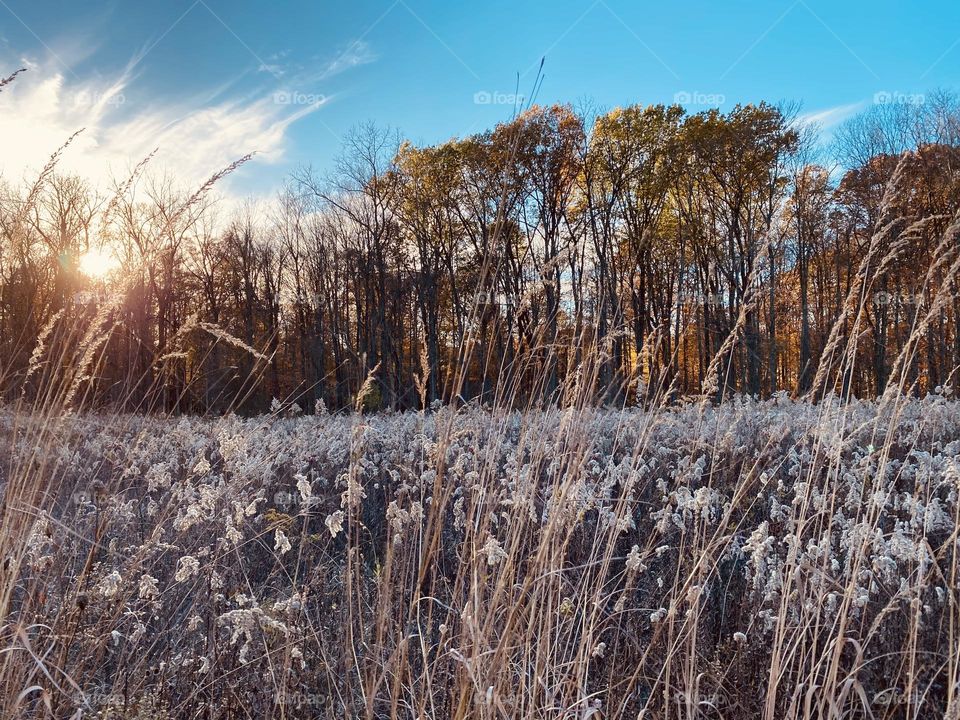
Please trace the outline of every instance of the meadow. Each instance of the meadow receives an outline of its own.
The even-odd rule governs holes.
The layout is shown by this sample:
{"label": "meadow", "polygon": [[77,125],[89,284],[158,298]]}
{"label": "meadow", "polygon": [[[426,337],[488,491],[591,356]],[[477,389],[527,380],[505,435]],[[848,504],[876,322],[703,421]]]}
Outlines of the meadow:
{"label": "meadow", "polygon": [[514,412],[471,406],[416,413],[299,415],[295,406],[260,417],[176,418],[89,414],[42,417],[5,411],[0,419],[6,499],[2,520],[5,564],[2,715],[8,717],[189,718],[280,717],[557,718],[940,717],[956,711],[960,672],[957,559],[960,403],[942,394],[921,399],[806,403],[781,395],[765,401],[743,399],[647,410],[578,408]]}

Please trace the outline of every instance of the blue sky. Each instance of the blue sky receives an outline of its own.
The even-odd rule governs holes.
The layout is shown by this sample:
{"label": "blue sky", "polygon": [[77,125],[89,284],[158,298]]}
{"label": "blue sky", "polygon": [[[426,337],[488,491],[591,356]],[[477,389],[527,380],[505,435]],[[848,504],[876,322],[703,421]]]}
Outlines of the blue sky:
{"label": "blue sky", "polygon": [[339,149],[339,138],[355,123],[368,120],[395,127],[415,142],[432,143],[482,130],[511,115],[510,94],[529,94],[541,56],[547,58],[538,102],[587,101],[599,109],[625,104],[685,101],[693,112],[715,102],[728,109],[738,102],[796,100],[827,128],[873,102],[878,92],[900,97],[960,86],[960,3],[932,2],[789,0],[665,3],[588,0],[456,2],[433,0],[358,0],[351,2],[172,0],[159,3],[45,0],[0,0],[0,77],[24,65],[30,70],[0,95],[0,168],[7,177],[23,172],[20,165],[38,167],[73,129],[88,128],[64,161],[81,171],[117,175],[159,144],[158,163],[193,182],[249,150],[262,154],[229,181],[232,194],[268,194],[300,162],[327,169]]}

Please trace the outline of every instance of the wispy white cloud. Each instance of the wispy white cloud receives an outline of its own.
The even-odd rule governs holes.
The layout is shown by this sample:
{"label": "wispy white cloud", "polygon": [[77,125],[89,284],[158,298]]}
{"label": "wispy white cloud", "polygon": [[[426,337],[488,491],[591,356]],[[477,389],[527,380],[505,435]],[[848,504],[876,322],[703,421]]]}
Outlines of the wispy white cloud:
{"label": "wispy white cloud", "polygon": [[278,77],[282,76],[285,72],[285,67],[279,63],[264,62],[258,68],[258,72],[265,72]]}
{"label": "wispy white cloud", "polygon": [[332,78],[350,69],[377,61],[377,55],[364,40],[355,40],[332,57],[323,58],[315,55],[306,63],[291,58],[289,51],[282,51],[271,55],[259,65],[258,72],[268,73],[278,79],[282,79],[285,84],[298,86],[309,85]]}
{"label": "wispy white cloud", "polygon": [[[213,173],[248,152],[258,152],[252,164],[282,162],[288,149],[290,125],[330,103],[333,95],[306,92],[321,80],[375,59],[367,46],[358,42],[345,53],[311,71],[302,70],[281,79],[287,68],[271,73],[278,80],[258,89],[247,88],[245,95],[226,91],[234,81],[212,93],[197,93],[194,97],[170,102],[142,100],[146,94],[136,83],[141,57],[134,58],[115,78],[78,79],[53,56],[43,61],[22,58],[1,64],[29,68],[0,94],[0,154],[3,158],[2,174],[6,179],[15,181],[39,170],[54,151],[79,128],[85,128],[61,158],[60,169],[83,176],[103,187],[124,179],[131,168],[156,148],[160,148],[150,165],[164,169],[186,186],[202,183]],[[270,57],[271,62],[284,63],[284,53]]]}
{"label": "wispy white cloud", "polygon": [[287,59],[290,54],[290,50],[284,50],[271,54],[266,59],[261,61],[257,71],[259,73],[267,73],[278,78],[288,73],[289,63]]}
{"label": "wispy white cloud", "polygon": [[805,125],[815,125],[823,131],[827,131],[835,127],[858,112],[864,109],[868,105],[867,101],[861,101],[856,103],[846,104],[802,114],[798,119],[799,123]]}
{"label": "wispy white cloud", "polygon": [[357,40],[348,46],[345,50],[332,60],[323,65],[317,79],[327,79],[355,67],[373,62],[378,58],[367,42],[362,40]]}

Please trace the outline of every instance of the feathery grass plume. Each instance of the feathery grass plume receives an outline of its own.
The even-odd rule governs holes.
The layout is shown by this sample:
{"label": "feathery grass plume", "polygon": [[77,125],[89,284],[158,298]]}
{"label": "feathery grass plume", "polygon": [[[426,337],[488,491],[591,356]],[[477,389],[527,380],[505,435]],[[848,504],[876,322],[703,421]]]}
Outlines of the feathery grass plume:
{"label": "feathery grass plume", "polygon": [[29,360],[27,370],[24,376],[24,385],[23,390],[26,391],[26,381],[30,379],[40,366],[43,353],[46,347],[46,343],[54,329],[58,321],[62,318],[68,308],[64,307],[52,315],[42,328],[38,334],[36,343]]}
{"label": "feathery grass plume", "polygon": [[376,375],[382,365],[379,361],[368,373],[364,381],[358,390],[354,405],[355,412],[359,412],[364,409],[366,400],[371,397],[377,392]]}
{"label": "feathery grass plume", "polygon": [[421,410],[425,410],[427,406],[427,396],[429,388],[431,369],[429,360],[425,344],[421,344],[419,356],[420,373],[414,375],[414,381],[420,403]]}
{"label": "feathery grass plume", "polygon": [[[872,267],[876,261],[878,266],[885,267],[892,261],[891,256],[904,248],[897,242],[877,263],[877,255],[880,251],[882,243],[899,223],[897,218],[888,219],[894,204],[901,195],[912,153],[903,153],[900,158],[892,176],[885,186],[878,216],[882,224],[871,236],[869,246],[853,277],[838,316],[833,322],[812,383],[806,397],[813,398],[827,391],[827,376],[836,370],[835,357],[839,351],[841,368],[852,362],[865,306],[873,279],[877,274]],[[840,348],[845,335],[848,339],[847,344]],[[848,323],[852,323],[850,330],[845,333]]]}
{"label": "feathery grass plume", "polygon": [[727,362],[727,368],[723,371],[729,374],[732,363],[732,350],[739,340],[747,321],[750,310],[755,307],[760,297],[759,283],[756,281],[763,263],[763,255],[758,252],[753,261],[745,286],[745,290],[734,326],[725,338],[721,346],[713,356],[705,372],[701,390],[701,395],[704,402],[708,402],[720,392],[720,375],[722,363]]}
{"label": "feathery grass plume", "polygon": [[26,68],[22,68],[15,71],[15,72],[8,76],[0,79],[0,92],[7,85],[13,82],[20,73],[26,72]]}
{"label": "feathery grass plume", "polygon": [[77,392],[84,383],[92,379],[97,354],[107,343],[118,324],[114,322],[107,326],[109,319],[123,302],[123,295],[114,292],[100,306],[91,321],[77,349],[81,352],[80,356],[75,356],[72,360],[69,371],[71,379],[62,402],[63,408],[70,409]]}
{"label": "feathery grass plume", "polygon": [[914,319],[911,331],[891,367],[890,377],[898,381],[888,383],[883,394],[884,400],[890,401],[902,394],[902,389],[907,381],[906,372],[925,334],[938,315],[947,305],[955,300],[955,295],[960,279],[960,250],[957,245],[960,234],[960,211],[952,219],[934,253],[934,261],[928,269],[923,280],[922,291],[929,289],[940,271],[944,270],[939,286],[922,315],[919,307]]}
{"label": "feathery grass plume", "polygon": [[185,201],[177,211],[172,214],[162,234],[174,226],[178,220],[201,201],[219,181],[231,174],[253,158],[257,153],[253,152],[245,155],[231,163],[213,175]]}
{"label": "feathery grass plume", "polygon": [[86,128],[81,128],[73,133],[61,146],[51,154],[28,193],[13,221],[15,227],[19,225],[35,205],[41,191],[56,167],[63,153],[69,146]]}
{"label": "feathery grass plume", "polygon": [[196,316],[191,316],[180,327],[169,345],[174,349],[157,359],[158,364],[173,359],[182,359],[188,356],[182,349],[182,344],[187,335],[196,330],[202,330],[216,340],[241,350],[257,360],[266,363],[270,362],[271,357],[257,350],[241,339],[233,335],[214,323],[199,321]]}
{"label": "feathery grass plume", "polygon": [[100,217],[100,228],[106,228],[121,198],[127,194],[138,177],[142,174],[146,167],[158,152],[159,148],[155,148],[136,165],[126,180],[119,186],[118,186],[105,207],[103,212]]}
{"label": "feathery grass plume", "polygon": [[207,322],[199,322],[195,325],[218,340],[242,350],[257,359],[263,362],[269,362],[271,358],[267,355],[258,351],[254,348],[240,339],[232,335],[215,324]]}

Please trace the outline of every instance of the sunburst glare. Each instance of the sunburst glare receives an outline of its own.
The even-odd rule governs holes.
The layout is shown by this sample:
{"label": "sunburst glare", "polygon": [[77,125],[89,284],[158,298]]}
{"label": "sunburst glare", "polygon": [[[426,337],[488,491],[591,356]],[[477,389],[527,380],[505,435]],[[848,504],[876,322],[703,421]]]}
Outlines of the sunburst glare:
{"label": "sunburst glare", "polygon": [[109,275],[119,267],[119,261],[115,255],[108,248],[92,248],[80,256],[78,265],[81,272],[89,277],[98,279],[103,278]]}

